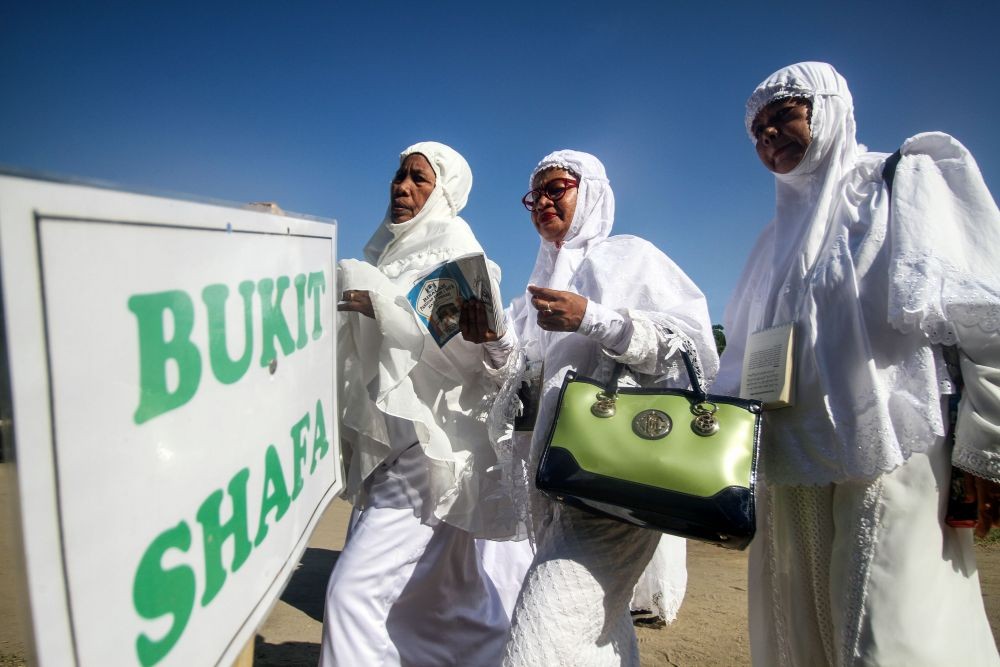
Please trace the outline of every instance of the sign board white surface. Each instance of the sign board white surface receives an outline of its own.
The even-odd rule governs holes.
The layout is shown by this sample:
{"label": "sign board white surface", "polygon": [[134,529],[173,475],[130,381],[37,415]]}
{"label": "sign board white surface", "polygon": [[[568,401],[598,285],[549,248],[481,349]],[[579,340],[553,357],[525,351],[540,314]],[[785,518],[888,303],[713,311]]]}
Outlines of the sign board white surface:
{"label": "sign board white surface", "polygon": [[289,578],[323,509],[342,487],[335,390],[335,225],[323,221],[11,176],[0,176],[0,262],[22,532],[37,659],[44,665],[228,665],[252,637]]}

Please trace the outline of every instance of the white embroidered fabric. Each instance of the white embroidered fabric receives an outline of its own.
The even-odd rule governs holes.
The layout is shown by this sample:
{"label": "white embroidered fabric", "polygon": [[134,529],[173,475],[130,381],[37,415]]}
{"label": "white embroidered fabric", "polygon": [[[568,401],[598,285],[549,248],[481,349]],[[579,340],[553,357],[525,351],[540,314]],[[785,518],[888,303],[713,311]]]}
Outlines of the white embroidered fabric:
{"label": "white embroidered fabric", "polygon": [[[689,386],[678,350],[688,343],[709,378],[716,373],[718,360],[704,295],[668,257],[646,241],[632,236],[609,236],[614,216],[614,197],[601,164],[594,156],[573,151],[559,151],[543,159],[534,173],[558,163],[580,177],[577,209],[563,247],[542,240],[530,283],[573,292],[626,316],[634,329],[626,350],[617,358],[630,364],[642,386]],[[629,599],[659,540],[659,534],[583,513],[567,506],[556,505],[540,493],[533,493],[531,521],[537,553],[516,610],[505,665],[638,665],[635,635],[629,613]],[[508,316],[530,361],[544,360],[541,402],[528,456],[528,469],[533,472],[552,421],[562,381],[569,369],[602,382],[608,380],[617,362],[602,345],[603,330],[598,326],[594,338],[578,333],[548,332],[537,326],[537,314],[527,294],[513,301]],[[667,595],[680,599],[676,573],[663,571],[650,582],[652,596],[661,593],[665,610],[672,606]],[[675,560],[671,567],[685,569],[683,560]]]}
{"label": "white embroidered fabric", "polygon": [[503,663],[507,667],[579,667],[612,667],[639,665],[638,647],[629,609],[633,587],[653,555],[659,540],[658,533],[590,515],[568,506],[560,506],[546,532],[546,537],[538,546],[534,563],[529,570],[512,622],[512,631]]}
{"label": "white embroidered fabric", "polygon": [[903,144],[891,197],[881,177],[886,155],[866,152],[856,141],[852,97],[843,78],[824,63],[801,63],[779,71],[759,86],[748,103],[748,119],[770,100],[790,92],[812,100],[812,140],[801,163],[790,173],[776,176],[776,215],[759,238],[726,311],[727,351],[713,392],[737,393],[746,336],[763,328],[794,321],[796,329],[794,366],[796,391],[794,407],[765,413],[761,471],[767,481],[782,484],[811,484],[870,479],[896,468],[945,432],[938,404],[941,393],[950,389],[938,343],[954,341],[954,322],[995,333],[1000,311],[1000,271],[990,255],[1000,243],[1000,216],[970,155],[953,138],[937,133],[916,136]]}
{"label": "white embroidered fabric", "polygon": [[[925,454],[915,454],[898,468],[871,481],[796,487],[769,486],[759,500],[759,531],[750,548],[749,586],[751,650],[754,664],[788,667],[799,665],[835,665],[839,667],[874,665],[1000,665],[1000,661],[983,605],[971,532],[942,525],[940,510],[949,490],[938,482],[950,471],[948,446],[938,437]],[[963,637],[961,642],[941,641],[941,637]]]}

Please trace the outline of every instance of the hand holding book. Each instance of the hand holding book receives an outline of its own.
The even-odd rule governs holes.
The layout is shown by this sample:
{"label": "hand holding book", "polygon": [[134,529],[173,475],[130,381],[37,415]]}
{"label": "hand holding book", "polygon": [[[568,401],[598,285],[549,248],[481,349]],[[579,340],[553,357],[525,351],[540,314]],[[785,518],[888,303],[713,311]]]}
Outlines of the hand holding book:
{"label": "hand holding book", "polygon": [[375,318],[374,309],[368,291],[362,290],[345,290],[342,294],[341,300],[337,304],[337,310],[344,312],[358,312],[370,318]]}
{"label": "hand holding book", "polygon": [[[498,340],[505,332],[503,312],[499,296],[493,284],[484,255],[478,253],[455,258],[436,267],[418,279],[408,294],[408,299],[417,315],[440,348],[461,331],[464,338],[473,342],[489,342]],[[463,316],[465,320],[464,329],[462,323]]]}
{"label": "hand holding book", "polygon": [[459,325],[463,338],[467,341],[478,344],[498,341],[500,337],[489,325],[489,319],[485,304],[477,299],[462,301]]}

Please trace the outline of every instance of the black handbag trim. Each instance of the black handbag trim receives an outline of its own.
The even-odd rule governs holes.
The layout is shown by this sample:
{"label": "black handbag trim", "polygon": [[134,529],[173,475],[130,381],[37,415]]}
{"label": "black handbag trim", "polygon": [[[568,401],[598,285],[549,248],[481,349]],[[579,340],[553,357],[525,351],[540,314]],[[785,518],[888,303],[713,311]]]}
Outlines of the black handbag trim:
{"label": "black handbag trim", "polygon": [[[546,454],[548,475],[538,487],[550,497],[586,510],[596,511],[604,516],[644,527],[651,527],[664,532],[715,543],[728,548],[743,549],[755,535],[755,489],[736,486],[725,488],[708,498],[666,490],[648,485],[611,478],[583,470],[569,451],[557,446],[548,448]],[[729,525],[730,529],[724,534],[705,528],[706,524]],[[589,497],[583,498],[575,494],[580,485],[586,485]],[[662,514],[662,507],[670,507],[670,515]],[[628,504],[628,509],[617,503]]]}

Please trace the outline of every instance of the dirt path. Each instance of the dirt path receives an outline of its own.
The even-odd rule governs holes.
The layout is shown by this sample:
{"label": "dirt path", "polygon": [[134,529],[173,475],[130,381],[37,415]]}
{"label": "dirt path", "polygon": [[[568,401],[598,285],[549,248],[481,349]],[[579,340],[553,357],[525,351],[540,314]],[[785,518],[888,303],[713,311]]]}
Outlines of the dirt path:
{"label": "dirt path", "polygon": [[[638,628],[642,667],[670,665],[680,667],[735,667],[750,664],[746,611],[746,554],[689,541],[688,554],[689,581],[687,594],[676,621],[662,629]],[[349,510],[346,503],[335,501],[322,518],[301,564],[284,594],[259,633],[256,648],[255,667],[315,665],[319,654],[323,599],[327,576],[342,546]],[[976,548],[986,606],[995,637],[1000,636],[1000,545]]]}
{"label": "dirt path", "polygon": [[[746,555],[690,541],[688,551],[689,584],[686,597],[676,622],[662,629],[638,628],[642,666],[669,665],[680,667],[734,667],[750,664],[746,616]],[[326,582],[343,544],[349,510],[347,503],[335,501],[323,516],[298,567],[281,598],[260,630],[256,640],[254,666],[259,667],[311,667],[318,662]],[[7,529],[0,532],[0,667],[20,667],[25,664],[25,610],[19,598],[16,550]],[[977,547],[977,554],[986,607],[996,637],[1000,637],[1000,543],[986,547]],[[0,504],[9,512],[10,498],[4,496],[9,469],[0,464]]]}

